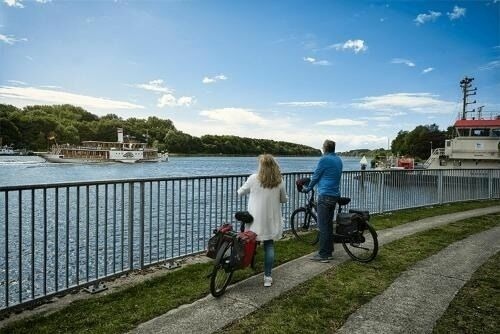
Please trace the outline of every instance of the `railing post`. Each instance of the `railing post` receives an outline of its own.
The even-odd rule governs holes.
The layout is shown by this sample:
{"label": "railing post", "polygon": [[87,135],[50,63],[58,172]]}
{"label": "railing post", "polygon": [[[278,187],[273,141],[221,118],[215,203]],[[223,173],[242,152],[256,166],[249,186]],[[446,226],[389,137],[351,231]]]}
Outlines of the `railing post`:
{"label": "railing post", "polygon": [[493,170],[488,170],[488,199],[492,199],[493,197],[493,178],[492,173],[493,175]]}
{"label": "railing post", "polygon": [[382,172],[380,172],[379,185],[379,192],[378,211],[379,213],[383,213],[384,211],[384,173]]}
{"label": "railing post", "polygon": [[438,203],[441,204],[443,203],[443,171],[440,171],[439,175],[438,176]]}
{"label": "railing post", "polygon": [[130,182],[129,184],[128,213],[128,248],[129,266],[129,270],[133,270],[133,233],[134,211],[134,182]]}
{"label": "railing post", "polygon": [[140,236],[139,245],[139,263],[140,269],[144,269],[144,222],[145,217],[144,206],[145,200],[144,195],[145,197],[144,190],[144,182],[140,182],[140,210],[139,231],[139,238]]}

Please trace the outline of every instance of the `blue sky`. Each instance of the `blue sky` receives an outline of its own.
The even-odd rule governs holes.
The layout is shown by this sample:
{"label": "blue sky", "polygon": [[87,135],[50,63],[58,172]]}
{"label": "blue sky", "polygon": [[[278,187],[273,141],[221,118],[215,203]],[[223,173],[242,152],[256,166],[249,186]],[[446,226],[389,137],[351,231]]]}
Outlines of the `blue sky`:
{"label": "blue sky", "polygon": [[113,113],[124,118],[154,116],[171,119],[177,128],[192,135],[222,134],[290,141],[320,148],[325,137],[335,140],[339,151],[361,148],[385,148],[400,130],[412,130],[416,125],[436,123],[443,129],[452,124],[461,107],[460,81],[465,75],[474,77],[478,92],[476,99],[486,113],[500,111],[500,0],[482,1],[211,1],[192,0],[150,1],[124,1],[1,0],[0,7],[0,102],[18,106],[68,103],[79,105],[100,116]]}

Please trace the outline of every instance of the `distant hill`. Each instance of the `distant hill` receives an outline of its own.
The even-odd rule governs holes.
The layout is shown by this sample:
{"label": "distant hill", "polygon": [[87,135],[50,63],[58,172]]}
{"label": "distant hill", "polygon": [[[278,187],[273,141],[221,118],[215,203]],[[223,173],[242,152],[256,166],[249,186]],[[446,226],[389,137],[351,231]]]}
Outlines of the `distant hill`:
{"label": "distant hill", "polygon": [[192,136],[176,129],[171,120],[152,117],[145,119],[130,118],[126,120],[113,114],[100,117],[89,112],[82,108],[71,105],[39,105],[27,106],[21,109],[11,105],[0,104],[0,136],[5,144],[12,144],[16,147],[36,151],[46,150],[52,144],[51,140],[55,140],[59,143],[78,144],[82,141],[117,141],[117,128],[123,128],[126,139],[146,142],[162,151],[183,154],[217,154],[240,155],[255,155],[266,153],[278,155],[320,156],[322,151],[308,146],[289,142],[221,135],[222,136],[208,135],[200,137]]}
{"label": "distant hill", "polygon": [[390,150],[386,150],[382,148],[377,149],[373,150],[367,149],[357,149],[344,152],[339,152],[338,154],[342,156],[351,157],[360,157],[364,156],[368,158],[373,158],[377,156],[380,156],[391,155],[391,151]]}

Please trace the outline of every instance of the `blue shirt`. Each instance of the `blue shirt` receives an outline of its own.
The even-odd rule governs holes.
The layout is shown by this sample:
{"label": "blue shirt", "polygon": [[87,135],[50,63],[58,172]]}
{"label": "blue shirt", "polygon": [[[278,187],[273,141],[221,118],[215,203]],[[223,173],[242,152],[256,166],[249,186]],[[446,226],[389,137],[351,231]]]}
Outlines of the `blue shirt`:
{"label": "blue shirt", "polygon": [[329,196],[340,196],[340,180],[343,167],[342,160],[334,153],[328,153],[323,155],[320,159],[309,184],[306,190],[311,190],[318,183],[317,191],[318,195]]}

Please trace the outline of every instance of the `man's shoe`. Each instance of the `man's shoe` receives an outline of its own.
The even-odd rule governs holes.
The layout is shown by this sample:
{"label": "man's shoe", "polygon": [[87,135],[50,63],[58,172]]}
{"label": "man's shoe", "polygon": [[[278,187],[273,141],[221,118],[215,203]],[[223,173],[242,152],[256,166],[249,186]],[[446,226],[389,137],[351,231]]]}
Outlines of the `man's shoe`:
{"label": "man's shoe", "polygon": [[332,256],[328,257],[322,257],[318,254],[315,254],[314,256],[310,258],[313,261],[315,261],[323,263],[329,263],[330,260],[334,258]]}
{"label": "man's shoe", "polygon": [[272,281],[273,281],[271,276],[264,276],[264,287],[270,287],[272,285]]}

